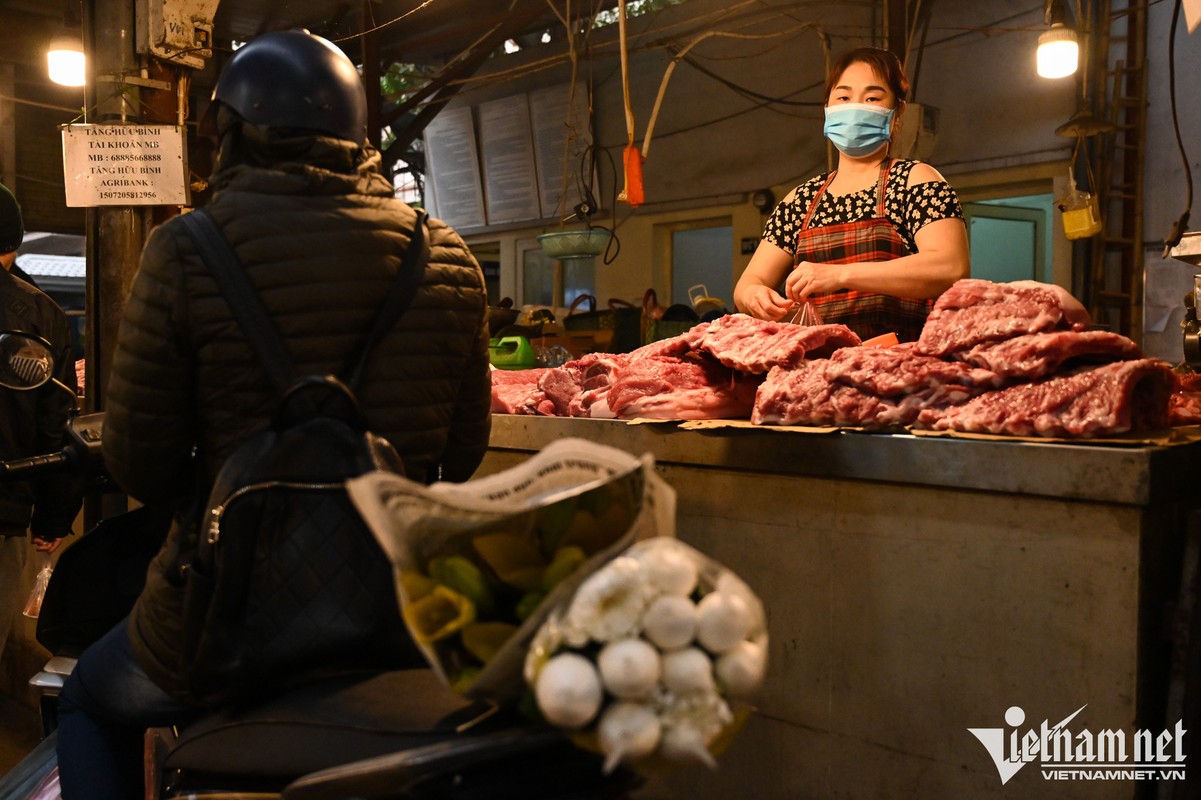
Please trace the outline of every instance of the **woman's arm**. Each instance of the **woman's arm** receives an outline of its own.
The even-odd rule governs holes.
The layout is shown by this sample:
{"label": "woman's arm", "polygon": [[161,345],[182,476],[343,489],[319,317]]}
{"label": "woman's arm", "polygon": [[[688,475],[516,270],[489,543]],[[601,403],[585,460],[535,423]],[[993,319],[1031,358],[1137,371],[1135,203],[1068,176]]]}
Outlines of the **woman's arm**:
{"label": "woman's arm", "polygon": [[734,302],[738,310],[760,319],[779,320],[794,304],[775,290],[791,268],[793,256],[771,242],[765,240],[760,242],[753,256],[734,288]]}

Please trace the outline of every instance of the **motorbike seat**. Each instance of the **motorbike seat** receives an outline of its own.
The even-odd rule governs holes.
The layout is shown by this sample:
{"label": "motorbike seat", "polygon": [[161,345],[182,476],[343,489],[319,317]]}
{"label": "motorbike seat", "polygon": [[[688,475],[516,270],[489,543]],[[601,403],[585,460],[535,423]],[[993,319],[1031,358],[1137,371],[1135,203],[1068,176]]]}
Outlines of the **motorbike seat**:
{"label": "motorbike seat", "polygon": [[183,789],[266,784],[281,786],[300,775],[369,757],[445,742],[476,721],[483,725],[508,724],[495,721],[492,706],[468,700],[448,689],[429,668],[396,671],[343,674],[309,683],[247,708],[234,708],[206,714],[178,731],[155,729],[148,740],[166,796]]}

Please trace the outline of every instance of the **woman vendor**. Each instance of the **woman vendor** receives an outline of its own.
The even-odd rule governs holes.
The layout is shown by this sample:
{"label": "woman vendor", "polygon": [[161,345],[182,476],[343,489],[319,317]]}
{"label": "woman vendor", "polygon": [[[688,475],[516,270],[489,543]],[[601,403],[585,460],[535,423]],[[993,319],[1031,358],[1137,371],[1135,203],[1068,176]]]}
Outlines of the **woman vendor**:
{"label": "woman vendor", "polygon": [[827,85],[824,133],[839,151],[837,169],[801,184],[782,200],[769,219],[762,240],[733,292],[738,309],[760,319],[791,319],[801,305],[810,300],[822,323],[843,323],[864,339],[892,332],[902,341],[917,340],[934,298],[959,279],[969,276],[969,248],[961,208],[954,190],[934,168],[921,162],[890,158],[889,143],[903,113],[909,84],[896,55],[876,48],[858,48],[843,55],[833,63]]}

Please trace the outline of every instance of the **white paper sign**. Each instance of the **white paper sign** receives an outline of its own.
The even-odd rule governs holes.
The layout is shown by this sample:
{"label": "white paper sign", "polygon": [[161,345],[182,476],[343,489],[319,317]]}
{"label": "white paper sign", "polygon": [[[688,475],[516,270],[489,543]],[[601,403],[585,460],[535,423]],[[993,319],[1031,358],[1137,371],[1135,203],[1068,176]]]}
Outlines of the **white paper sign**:
{"label": "white paper sign", "polygon": [[484,167],[486,211],[489,224],[535,219],[540,216],[528,104],[523,96],[517,99],[506,98],[481,104],[479,108],[482,152]]}
{"label": "white paper sign", "polygon": [[465,228],[485,225],[485,219],[482,186],[471,107],[444,109],[427,126],[425,132],[425,150],[429,174],[435,187],[439,216],[451,226]]}
{"label": "white paper sign", "polygon": [[578,190],[580,179],[593,184],[585,166],[581,167],[581,156],[591,144],[591,124],[588,114],[586,87],[581,81],[573,92],[570,84],[557,85],[529,93],[528,98],[533,131],[541,215],[545,218],[568,215],[581,198]]}
{"label": "white paper sign", "polygon": [[184,131],[182,127],[168,125],[79,124],[62,126],[64,177],[67,207],[147,205],[188,205],[189,187]]}

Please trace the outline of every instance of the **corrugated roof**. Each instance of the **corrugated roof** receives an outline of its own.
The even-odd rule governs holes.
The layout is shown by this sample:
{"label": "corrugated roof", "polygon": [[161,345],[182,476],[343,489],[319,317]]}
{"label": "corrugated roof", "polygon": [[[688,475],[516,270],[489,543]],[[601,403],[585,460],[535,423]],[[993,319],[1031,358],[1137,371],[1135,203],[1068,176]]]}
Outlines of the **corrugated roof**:
{"label": "corrugated roof", "polygon": [[85,278],[86,272],[86,258],[69,256],[37,254],[20,254],[16,260],[16,264],[34,278],[45,277],[77,278],[81,280]]}

